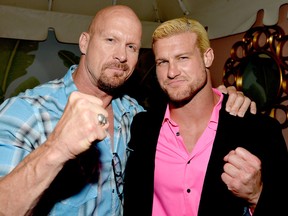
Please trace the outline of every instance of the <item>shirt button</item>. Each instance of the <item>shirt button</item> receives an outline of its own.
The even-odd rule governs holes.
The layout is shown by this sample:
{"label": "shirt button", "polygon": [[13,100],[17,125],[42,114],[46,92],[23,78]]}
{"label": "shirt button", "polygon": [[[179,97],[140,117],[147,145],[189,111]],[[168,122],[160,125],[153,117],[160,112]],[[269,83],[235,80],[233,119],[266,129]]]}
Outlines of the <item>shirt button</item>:
{"label": "shirt button", "polygon": [[186,163],[189,164],[190,164],[190,160]]}
{"label": "shirt button", "polygon": [[192,191],[189,189],[187,189],[187,193],[190,193]]}
{"label": "shirt button", "polygon": [[176,132],[176,136],[179,136],[180,134],[180,132]]}

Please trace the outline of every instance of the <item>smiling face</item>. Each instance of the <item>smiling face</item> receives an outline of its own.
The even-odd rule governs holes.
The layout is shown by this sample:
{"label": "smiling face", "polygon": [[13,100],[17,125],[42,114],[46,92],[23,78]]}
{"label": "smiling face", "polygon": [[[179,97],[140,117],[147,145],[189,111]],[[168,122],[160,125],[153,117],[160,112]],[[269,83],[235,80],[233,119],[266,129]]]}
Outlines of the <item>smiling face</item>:
{"label": "smiling face", "polygon": [[197,46],[197,36],[195,33],[187,32],[183,32],[159,39],[153,43],[153,47],[156,63],[156,72],[159,83],[161,87],[167,94],[172,102],[177,102],[175,103],[191,100],[196,93],[203,88],[207,82],[207,75],[205,62],[208,54],[212,49],[208,49],[203,56]]}
{"label": "smiling face", "polygon": [[138,18],[132,10],[128,8],[120,6],[115,6],[103,10],[98,13],[91,24],[88,32],[82,33],[79,42],[81,52],[85,55],[85,69],[89,75],[91,82],[104,92],[111,93],[125,82],[131,75],[136,65],[141,44],[142,28],[141,23]]}

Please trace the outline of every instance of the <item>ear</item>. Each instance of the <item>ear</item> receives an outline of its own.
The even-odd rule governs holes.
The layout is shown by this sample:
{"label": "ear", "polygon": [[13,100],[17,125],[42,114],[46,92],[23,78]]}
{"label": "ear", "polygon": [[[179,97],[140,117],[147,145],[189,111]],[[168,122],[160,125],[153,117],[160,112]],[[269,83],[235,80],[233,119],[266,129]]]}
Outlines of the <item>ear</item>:
{"label": "ear", "polygon": [[205,52],[204,55],[204,59],[205,67],[208,68],[212,65],[214,58],[214,53],[212,48],[208,48]]}
{"label": "ear", "polygon": [[89,41],[89,34],[86,32],[82,32],[79,39],[79,48],[81,52],[81,53],[85,55],[86,53]]}

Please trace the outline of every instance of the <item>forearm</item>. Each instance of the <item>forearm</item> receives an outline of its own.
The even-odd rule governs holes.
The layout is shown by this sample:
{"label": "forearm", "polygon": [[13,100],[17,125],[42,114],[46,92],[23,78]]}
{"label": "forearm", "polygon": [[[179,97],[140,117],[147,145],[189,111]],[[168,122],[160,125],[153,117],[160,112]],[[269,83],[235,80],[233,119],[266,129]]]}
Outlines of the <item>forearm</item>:
{"label": "forearm", "polygon": [[0,215],[24,215],[28,214],[31,209],[36,205],[40,198],[44,190],[49,187],[49,186],[55,177],[62,168],[65,162],[60,153],[52,147],[47,143],[45,143],[35,150],[29,155],[10,173],[4,177],[0,181]]}

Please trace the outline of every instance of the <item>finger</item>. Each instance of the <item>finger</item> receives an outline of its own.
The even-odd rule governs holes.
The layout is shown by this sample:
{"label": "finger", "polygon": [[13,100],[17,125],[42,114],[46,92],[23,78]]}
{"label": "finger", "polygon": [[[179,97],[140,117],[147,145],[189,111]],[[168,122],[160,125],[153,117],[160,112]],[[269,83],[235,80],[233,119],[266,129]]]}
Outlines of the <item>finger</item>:
{"label": "finger", "polygon": [[[234,105],[235,106],[237,104],[237,107],[235,107],[235,112],[237,112],[237,114],[239,117],[243,117],[248,109],[249,109],[250,103],[251,105],[251,100],[247,97],[243,95],[243,100],[241,97],[241,99],[238,103],[238,105],[237,103],[237,99]],[[233,109],[234,107],[232,109],[234,111]],[[238,99],[239,101],[239,98]],[[237,109],[239,110],[236,110]]]}
{"label": "finger", "polygon": [[239,171],[235,166],[230,163],[226,163],[223,167],[223,171],[228,175],[231,177],[236,177],[238,175]]}
{"label": "finger", "polygon": [[252,100],[250,107],[250,111],[252,114],[256,114],[257,112],[257,106],[255,102],[253,101]]}
{"label": "finger", "polygon": [[226,94],[228,93],[227,88],[223,85],[221,85],[217,87],[218,90],[223,93]]}
{"label": "finger", "polygon": [[244,148],[240,147],[237,147],[235,150],[235,155],[236,155],[241,158],[245,161],[247,161],[251,164],[256,166],[257,168],[261,163],[261,162],[259,158]]}
{"label": "finger", "polygon": [[232,180],[232,177],[231,176],[224,172],[221,174],[221,178],[223,182],[227,185],[229,185]]}
{"label": "finger", "polygon": [[[80,128],[84,130],[82,133],[85,139],[85,133],[87,137],[86,141],[88,145],[95,140],[103,140],[106,136],[106,130],[109,125],[108,120],[108,112],[102,106],[102,100],[94,96],[85,94],[78,92],[72,92],[69,98],[69,105],[70,115],[68,116],[69,120],[75,119],[74,121]],[[105,119],[105,124],[99,124],[99,115]]]}
{"label": "finger", "polygon": [[74,109],[77,109],[77,112],[78,114],[82,112],[82,111],[93,112],[92,115],[95,115],[96,119],[96,122],[100,122],[98,120],[98,114],[102,114],[107,120],[108,112],[102,107],[103,103],[102,100],[92,95],[90,95],[82,93],[75,91],[76,92],[72,92],[69,98],[69,105],[70,103],[73,105]]}
{"label": "finger", "polygon": [[[230,113],[230,114],[235,116],[236,114],[236,113],[234,110],[234,114],[232,111],[233,111],[232,108],[237,98],[237,93],[229,93],[228,98],[225,109],[226,109],[226,111]],[[233,109],[235,110],[235,108]],[[239,101],[238,102],[239,104]]]}
{"label": "finger", "polygon": [[241,184],[241,181],[240,183],[239,178],[231,176],[231,175],[228,174],[230,173],[224,172],[221,174],[221,178],[222,180],[226,185],[228,189],[228,190],[233,191],[237,190]]}
{"label": "finger", "polygon": [[91,102],[92,103],[94,103],[102,106],[103,104],[102,100],[92,95],[85,94],[77,91],[75,91],[71,93],[69,99],[71,101],[77,101],[77,99],[85,99]]}
{"label": "finger", "polygon": [[[228,86],[226,89],[227,93],[230,94],[236,94],[237,92],[237,90],[235,86]],[[225,86],[224,85],[224,87],[225,87]]]}
{"label": "finger", "polygon": [[[90,110],[86,110],[82,112],[81,117],[78,122],[79,122],[79,131],[82,135],[82,141],[79,142],[84,144],[83,148],[84,147],[87,149],[93,142],[97,140],[99,141],[104,139],[107,135],[107,131],[106,131],[109,126],[109,122],[108,121],[104,124],[100,124],[99,122],[98,115],[93,112],[90,111]],[[81,120],[81,125],[80,123]]]}
{"label": "finger", "polygon": [[[236,116],[240,107],[242,106],[244,99],[244,95],[241,91],[237,91],[236,87],[234,86],[229,86],[227,87],[228,97],[229,95],[228,100],[226,104],[226,111],[230,113],[232,115]],[[248,110],[248,107],[247,108]]]}
{"label": "finger", "polygon": [[226,162],[231,164],[240,170],[247,170],[253,167],[253,169],[258,169],[261,167],[261,163],[260,159],[245,149],[241,147],[237,147],[234,152],[229,152],[229,154],[225,156],[225,158]]}
{"label": "finger", "polygon": [[228,160],[229,156],[235,154],[235,150],[231,150],[224,158],[224,161],[228,162]]}
{"label": "finger", "polygon": [[232,165],[233,166],[238,169],[241,169],[241,167],[245,166],[246,161],[241,156],[236,154],[236,151],[231,151],[224,157],[226,158],[224,158],[227,163]]}
{"label": "finger", "polygon": [[[242,106],[242,114],[244,109],[244,113],[249,108],[250,102],[248,101],[245,102],[245,97],[243,93],[241,92],[237,92],[237,93],[229,95],[231,98],[231,106],[229,114],[234,115],[234,116],[239,115],[239,111],[240,111]],[[240,116],[241,114],[241,112],[240,112]]]}
{"label": "finger", "polygon": [[106,130],[109,125],[109,123],[105,124],[107,125],[98,125],[100,124],[95,125],[94,130],[93,132],[89,133],[89,137],[87,137],[87,145],[89,145],[90,146],[92,142],[96,141],[97,140],[99,141],[105,139],[108,134],[107,135],[107,130]]}

